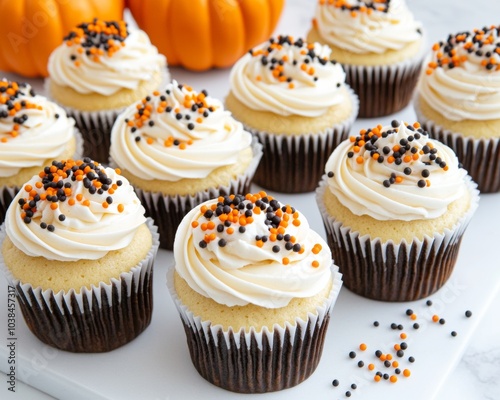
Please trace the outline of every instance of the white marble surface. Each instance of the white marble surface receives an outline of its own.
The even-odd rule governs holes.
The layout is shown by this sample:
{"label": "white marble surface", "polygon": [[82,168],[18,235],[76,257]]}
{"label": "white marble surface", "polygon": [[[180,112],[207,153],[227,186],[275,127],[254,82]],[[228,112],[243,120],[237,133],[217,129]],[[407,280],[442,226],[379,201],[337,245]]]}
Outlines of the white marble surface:
{"label": "white marble surface", "polygon": [[[457,368],[447,379],[436,399],[475,399],[496,400],[500,399],[500,335],[500,295],[498,295],[491,305],[476,332],[470,342],[469,346]],[[499,23],[498,18],[500,14],[500,0],[477,0],[472,2],[443,0],[408,0],[409,6],[418,18],[423,22],[427,32],[427,36],[430,43],[444,38],[450,33]],[[314,0],[288,0],[282,21],[278,29],[279,33],[299,35],[306,32],[310,25],[310,21],[314,7]],[[5,392],[1,391],[0,398],[31,399],[47,399],[51,397],[18,381],[16,395],[6,397]],[[490,262],[500,265],[500,261],[493,255]],[[0,373],[0,380],[5,381],[5,375]],[[225,74],[227,71],[220,71],[215,74]]]}

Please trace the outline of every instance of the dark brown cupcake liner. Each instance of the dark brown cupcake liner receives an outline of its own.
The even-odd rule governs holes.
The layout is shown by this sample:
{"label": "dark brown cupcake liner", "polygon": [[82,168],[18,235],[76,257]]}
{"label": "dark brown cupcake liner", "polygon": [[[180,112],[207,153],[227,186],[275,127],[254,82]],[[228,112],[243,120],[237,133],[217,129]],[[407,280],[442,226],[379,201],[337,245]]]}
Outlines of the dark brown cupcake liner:
{"label": "dark brown cupcake liner", "polygon": [[35,288],[28,283],[24,283],[14,278],[6,266],[2,265],[8,281],[16,288],[17,299],[27,326],[38,339],[49,345],[65,351],[90,353],[107,352],[124,345],[132,340],[145,330],[150,323],[152,314],[153,266],[158,246],[158,236],[157,229],[149,218],[148,226],[153,236],[153,245],[144,260],[127,272],[120,274],[119,279],[112,278],[110,284],[100,283],[97,287],[93,285],[90,290],[84,286],[78,294],[73,288],[67,292],[62,291],[55,293],[51,290],[43,290],[39,287]]}
{"label": "dark brown cupcake liner", "polygon": [[380,117],[392,114],[406,107],[410,102],[422,68],[424,57],[424,53],[420,53],[415,58],[392,65],[383,66],[366,66],[343,64],[342,65],[346,73],[346,81],[352,88],[359,97],[360,106],[358,118],[369,118]]}
{"label": "dark brown cupcake liner", "polygon": [[12,201],[21,188],[17,186],[5,186],[0,189],[0,224],[4,222],[7,210]]}
{"label": "dark brown cupcake liner", "polygon": [[246,130],[252,133],[263,145],[264,154],[255,174],[254,182],[267,189],[284,193],[302,193],[314,191],[324,171],[325,164],[333,150],[344,140],[348,138],[349,132],[358,112],[358,98],[349,87],[349,92],[353,107],[350,117],[345,121],[331,128],[319,133],[305,133],[298,135],[275,134],[261,131],[245,126]]}
{"label": "dark brown cupcake liner", "polygon": [[474,181],[476,182],[481,193],[495,193],[500,191],[500,137],[494,138],[476,138],[447,130],[425,117],[420,110],[416,99],[414,107],[419,121],[424,129],[434,138],[447,145],[456,153],[457,157]]}
{"label": "dark brown cupcake liner", "polygon": [[[154,219],[159,231],[160,237],[160,248],[168,250],[172,250],[177,228],[185,215],[192,209],[198,205],[208,200],[227,195],[234,194],[245,194],[249,192],[253,177],[262,155],[262,146],[255,139],[252,144],[253,158],[245,173],[232,180],[226,185],[215,188],[210,188],[192,195],[167,195],[157,192],[151,192],[140,189],[136,186],[135,191],[146,211],[145,215]],[[111,165],[115,164],[114,160],[110,160]]]}
{"label": "dark brown cupcake liner", "polygon": [[424,237],[423,241],[416,239],[409,243],[404,240],[398,243],[391,241],[383,242],[378,238],[372,238],[368,235],[360,236],[359,232],[353,231],[340,221],[329,215],[324,204],[324,196],[328,186],[325,176],[316,192],[316,198],[325,227],[327,239],[333,258],[339,266],[345,286],[354,293],[364,297],[376,300],[396,302],[412,301],[424,298],[434,293],[444,285],[450,276],[455,265],[464,232],[478,205],[479,193],[476,189],[476,184],[469,178],[467,185],[471,195],[471,205],[468,211],[452,229],[446,229],[444,233],[434,233]]}
{"label": "dark brown cupcake liner", "polygon": [[83,137],[83,150],[82,155],[102,164],[106,164],[109,158],[109,154],[111,134],[112,127],[117,117],[123,109],[112,110],[108,111],[84,112],[65,107],[67,114],[75,119],[76,125]]}
{"label": "dark brown cupcake liner", "polygon": [[237,331],[230,329],[226,331],[219,325],[212,325],[210,321],[202,321],[200,317],[194,315],[180,300],[175,291],[173,280],[174,267],[169,270],[167,284],[182,321],[192,362],[199,374],[210,383],[227,390],[240,393],[263,393],[281,390],[295,386],[309,377],[315,370],[320,360],[331,312],[339,293],[342,283],[338,268],[333,267],[334,278],[331,293],[322,307],[318,307],[315,314],[309,313],[307,320],[297,318],[293,324],[287,322],[284,328],[276,324],[270,331],[266,326],[258,333],[252,328],[249,333],[243,328]]}

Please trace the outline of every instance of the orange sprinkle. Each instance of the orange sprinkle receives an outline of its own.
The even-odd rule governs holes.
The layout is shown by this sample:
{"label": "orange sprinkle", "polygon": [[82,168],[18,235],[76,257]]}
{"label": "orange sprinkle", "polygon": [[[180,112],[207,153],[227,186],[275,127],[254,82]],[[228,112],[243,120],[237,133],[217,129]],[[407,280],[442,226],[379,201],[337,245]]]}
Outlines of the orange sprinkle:
{"label": "orange sprinkle", "polygon": [[410,319],[415,320],[417,319],[417,315],[416,314],[412,314],[410,317]]}
{"label": "orange sprinkle", "polygon": [[409,377],[411,375],[411,371],[408,369],[404,369],[403,374],[405,377]]}
{"label": "orange sprinkle", "polygon": [[433,315],[432,317],[432,321],[434,322],[438,322],[439,320],[439,316],[437,315]]}
{"label": "orange sprinkle", "polygon": [[117,209],[119,213],[122,213],[124,210],[124,205],[122,204],[118,204]]}
{"label": "orange sprinkle", "polygon": [[234,233],[234,229],[231,227],[230,227],[225,231],[229,234],[233,234]]}
{"label": "orange sprinkle", "polygon": [[374,370],[375,367],[374,364],[370,363],[368,366],[369,371],[370,370]]}
{"label": "orange sprinkle", "polygon": [[320,264],[319,263],[317,260],[315,260],[312,262],[312,266],[315,268],[319,267]]}
{"label": "orange sprinkle", "polygon": [[400,336],[401,339],[406,339],[407,337],[406,333],[401,333]]}
{"label": "orange sprinkle", "polygon": [[382,379],[381,378],[379,375],[375,375],[374,378],[375,381],[378,382]]}
{"label": "orange sprinkle", "polygon": [[102,207],[106,209],[107,208],[109,207],[109,204],[105,201],[102,203]]}
{"label": "orange sprinkle", "polygon": [[392,383],[396,383],[397,381],[397,377],[396,375],[392,375],[390,378],[390,382]]}
{"label": "orange sprinkle", "polygon": [[361,351],[365,351],[367,349],[367,345],[365,343],[361,343],[359,346],[359,348]]}
{"label": "orange sprinkle", "polygon": [[297,227],[300,226],[301,223],[299,219],[294,219],[293,221],[293,225]]}
{"label": "orange sprinkle", "polygon": [[284,265],[288,265],[290,261],[289,258],[285,257],[282,259],[283,266]]}

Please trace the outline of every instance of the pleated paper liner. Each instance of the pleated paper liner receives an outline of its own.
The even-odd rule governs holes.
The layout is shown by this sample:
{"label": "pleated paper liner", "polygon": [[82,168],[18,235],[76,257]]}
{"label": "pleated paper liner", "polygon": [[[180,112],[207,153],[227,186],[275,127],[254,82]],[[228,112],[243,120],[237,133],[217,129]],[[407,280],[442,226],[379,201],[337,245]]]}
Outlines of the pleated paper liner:
{"label": "pleated paper liner", "polygon": [[[51,289],[45,290],[20,281],[14,278],[1,259],[1,266],[10,284],[16,288],[16,294],[25,322],[33,334],[44,343],[65,351],[90,353],[107,352],[124,345],[138,336],[150,324],[153,304],[152,291],[153,266],[159,243],[157,230],[150,218],[147,223],[153,237],[153,245],[144,260],[127,272],[121,273],[118,278],[112,278],[110,284],[101,283],[97,286],[92,285],[90,290],[84,286],[78,294],[73,288],[67,292],[61,291],[55,294]],[[5,231],[2,226],[1,243],[5,237]]]}
{"label": "pleated paper liner", "polygon": [[298,318],[282,327],[277,324],[270,330],[265,326],[260,333],[251,328],[249,332],[242,328],[238,330],[229,329],[224,331],[222,325],[212,325],[210,321],[203,321],[200,316],[195,316],[181,301],[175,291],[173,279],[174,267],[170,268],[167,275],[167,285],[183,323],[192,362],[199,374],[209,382],[226,390],[242,393],[261,393],[281,390],[295,386],[309,377],[315,370],[321,357],[331,312],[338,296],[342,283],[342,278],[337,267],[332,266],[333,280],[332,290],[322,306],[317,308],[316,314],[309,313],[306,321]]}
{"label": "pleated paper liner", "polygon": [[348,138],[350,129],[357,115],[359,102],[352,89],[348,88],[353,107],[352,113],[348,119],[322,132],[310,132],[297,135],[276,134],[260,131],[245,125],[245,129],[255,135],[263,145],[264,154],[254,177],[254,182],[267,189],[284,193],[302,193],[314,191],[324,171],[325,164],[333,150],[344,140]]}
{"label": "pleated paper liner", "polygon": [[[160,238],[160,248],[168,250],[172,250],[176,231],[183,217],[192,209],[198,205],[208,200],[227,195],[234,194],[245,194],[250,192],[250,187],[254,175],[262,155],[262,145],[255,140],[252,141],[253,158],[244,174],[238,176],[225,185],[214,188],[209,188],[192,195],[165,195],[159,192],[151,192],[143,190],[136,186],[135,191],[146,211],[146,216],[153,218],[159,230]],[[110,160],[110,164],[115,166],[114,160]]]}
{"label": "pleated paper liner", "polygon": [[325,175],[316,192],[316,198],[324,224],[328,243],[335,261],[343,275],[344,285],[353,292],[364,297],[376,300],[395,302],[413,301],[427,297],[442,287],[451,275],[456,262],[463,234],[478,205],[479,195],[474,182],[468,176],[467,187],[471,194],[471,204],[469,209],[451,229],[447,229],[442,233],[430,233],[421,240],[415,239],[409,243],[404,240],[398,243],[391,241],[383,242],[378,238],[372,239],[367,235],[362,236],[328,214],[324,202],[325,191],[329,190]]}
{"label": "pleated paper liner", "polygon": [[[14,198],[21,188],[15,184],[14,186],[6,186],[0,187],[0,223],[1,225],[4,221],[7,210],[10,204]],[[80,159],[82,155],[83,149],[83,139],[81,134],[75,127],[74,131],[75,139],[75,152],[73,156],[74,159]],[[47,165],[41,165],[39,170],[41,170]],[[60,161],[59,159],[55,161]]]}
{"label": "pleated paper liner", "polygon": [[381,66],[367,66],[344,64],[342,65],[346,73],[346,81],[352,88],[359,97],[360,106],[358,118],[371,118],[389,115],[401,110],[410,103],[415,88],[422,68],[424,57],[424,52],[422,51],[417,55],[410,59],[393,65]]}
{"label": "pleated paper liner", "polygon": [[21,188],[17,186],[5,186],[0,189],[0,223],[4,222],[7,210],[12,201]]}
{"label": "pleated paper liner", "polygon": [[421,112],[416,99],[414,106],[418,119],[424,129],[434,138],[449,146],[456,154],[459,160],[472,178],[476,182],[481,193],[495,193],[500,191],[500,136],[495,138],[476,138],[447,130],[437,124],[433,121],[426,118]]}

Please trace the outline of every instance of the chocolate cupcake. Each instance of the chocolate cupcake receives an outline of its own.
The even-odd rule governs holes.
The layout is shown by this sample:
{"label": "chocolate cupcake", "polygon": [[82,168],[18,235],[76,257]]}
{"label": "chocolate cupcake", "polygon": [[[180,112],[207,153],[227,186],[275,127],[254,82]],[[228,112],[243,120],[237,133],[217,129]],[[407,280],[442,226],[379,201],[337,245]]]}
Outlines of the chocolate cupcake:
{"label": "chocolate cupcake", "polygon": [[125,344],[137,337],[150,323],[152,310],[152,268],[158,245],[158,236],[152,221],[144,218],[144,210],[128,181],[112,170],[84,158],[84,161],[55,161],[29,180],[11,203],[1,230],[1,253],[0,264],[10,284],[15,287],[21,311],[28,327],[42,342],[60,349],[73,352],[103,352],[112,350]]}
{"label": "chocolate cupcake", "polygon": [[179,226],[174,246],[175,267],[168,271],[168,285],[182,321],[192,362],[200,375],[213,384],[231,391],[245,393],[259,393],[281,390],[299,384],[313,373],[320,359],[330,314],[342,284],[338,268],[332,264],[331,254],[325,241],[310,228],[303,214],[291,206],[282,204],[265,193],[226,196],[206,202],[190,211]]}
{"label": "chocolate cupcake", "polygon": [[366,118],[379,117],[397,112],[409,104],[420,73],[425,53],[424,40],[422,34],[422,25],[414,19],[404,0],[388,0],[372,1],[356,0],[347,2],[318,0],[312,28],[308,34],[307,39],[312,42],[316,41],[332,47],[332,57],[342,65],[347,75],[346,80],[359,97],[360,104],[359,117]]}
{"label": "chocolate cupcake", "polygon": [[479,198],[476,185],[459,165],[457,158],[451,149],[439,142],[430,138],[417,122],[411,126],[394,120],[391,126],[380,126],[363,130],[340,145],[332,154],[326,165],[326,173],[317,191],[317,200],[326,230],[329,245],[342,273],[346,287],[362,296],[383,301],[413,301],[430,295],[442,287],[452,273],[459,251],[462,236],[477,206]]}
{"label": "chocolate cupcake", "polygon": [[345,83],[345,73],[339,64],[329,61],[331,49],[316,43],[307,43],[300,39],[295,40],[288,36],[278,36],[254,48],[233,66],[230,77],[231,83],[230,91],[226,99],[226,106],[237,120],[241,121],[247,130],[253,133],[263,145],[264,154],[257,170],[254,181],[265,188],[280,192],[297,193],[314,191],[321,176],[324,164],[336,145],[346,138],[358,111],[358,98]]}
{"label": "chocolate cupcake", "polygon": [[154,219],[159,228],[161,247],[171,251],[176,230],[183,217],[195,206],[209,199],[228,194],[247,192],[262,154],[261,145],[233,118],[220,101],[209,96],[205,89],[199,92],[186,85],[180,85],[175,81],[161,91],[155,91],[126,109],[118,118],[113,128],[111,150],[112,163],[118,166],[134,187],[146,210],[146,214]]}
{"label": "chocolate cupcake", "polygon": [[414,104],[418,119],[430,134],[450,147],[456,152],[457,156],[478,186],[481,193],[491,193],[500,191],[500,60],[499,50],[500,42],[499,32],[500,26],[490,26],[468,32],[467,31],[448,36],[447,40],[434,43],[425,71],[421,75]]}

